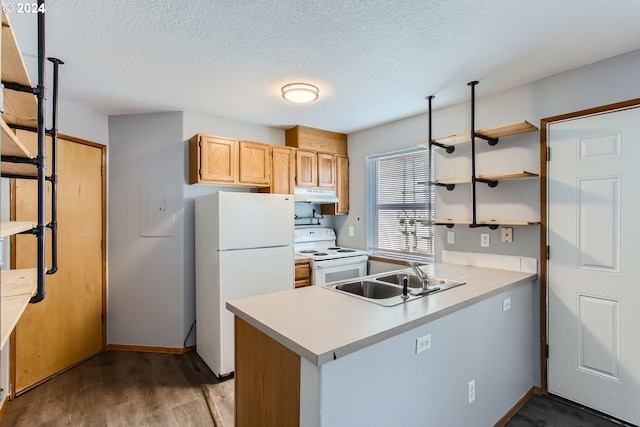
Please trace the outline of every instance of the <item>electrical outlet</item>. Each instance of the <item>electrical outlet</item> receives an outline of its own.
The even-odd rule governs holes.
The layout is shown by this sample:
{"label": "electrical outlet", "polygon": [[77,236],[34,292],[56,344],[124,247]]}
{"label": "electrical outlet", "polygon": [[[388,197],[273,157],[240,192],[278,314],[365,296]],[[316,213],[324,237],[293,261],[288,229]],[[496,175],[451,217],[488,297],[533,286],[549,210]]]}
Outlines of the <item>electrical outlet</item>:
{"label": "electrical outlet", "polygon": [[468,384],[468,403],[470,404],[474,401],[476,396],[475,387],[475,380],[471,380]]}
{"label": "electrical outlet", "polygon": [[431,348],[431,334],[428,334],[424,336],[416,339],[416,354],[418,354],[422,352]]}
{"label": "electrical outlet", "polygon": [[354,226],[349,226],[348,229],[348,233],[349,237],[353,237],[355,233],[354,232]]}
{"label": "electrical outlet", "polygon": [[501,241],[504,242],[513,242],[513,228],[509,227],[504,227],[502,228],[501,229]]}
{"label": "electrical outlet", "polygon": [[453,231],[448,231],[447,234],[447,243],[450,244],[455,244],[455,232]]}
{"label": "electrical outlet", "polygon": [[502,307],[503,311],[506,311],[510,309],[511,307],[511,299],[509,298],[503,300]]}
{"label": "electrical outlet", "polygon": [[490,247],[490,235],[487,233],[481,233],[481,247]]}

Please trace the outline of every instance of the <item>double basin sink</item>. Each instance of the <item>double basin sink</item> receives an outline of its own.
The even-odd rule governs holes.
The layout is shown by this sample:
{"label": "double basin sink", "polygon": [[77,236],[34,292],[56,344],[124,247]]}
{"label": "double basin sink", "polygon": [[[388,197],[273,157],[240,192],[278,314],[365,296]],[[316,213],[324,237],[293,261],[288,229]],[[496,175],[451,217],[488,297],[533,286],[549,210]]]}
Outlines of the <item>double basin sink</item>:
{"label": "double basin sink", "polygon": [[[391,306],[405,302],[420,298],[423,296],[442,291],[464,284],[463,282],[431,276],[429,276],[429,286],[427,292],[423,292],[421,279],[417,275],[401,272],[391,274],[387,273],[376,276],[372,276],[347,282],[326,285],[327,288],[354,296],[380,305]],[[403,288],[402,284],[405,277],[408,279],[408,289],[407,298],[402,298]]]}

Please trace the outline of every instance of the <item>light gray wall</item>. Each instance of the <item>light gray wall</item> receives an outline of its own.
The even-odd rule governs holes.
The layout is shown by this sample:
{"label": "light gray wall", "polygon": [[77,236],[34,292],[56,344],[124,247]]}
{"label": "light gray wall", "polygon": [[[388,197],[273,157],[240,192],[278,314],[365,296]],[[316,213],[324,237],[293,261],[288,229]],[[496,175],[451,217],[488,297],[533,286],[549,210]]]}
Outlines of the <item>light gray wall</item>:
{"label": "light gray wall", "polygon": [[[114,116],[109,117],[110,147],[109,179],[110,189],[110,199],[108,211],[110,244],[108,249],[109,297],[109,322],[108,343],[116,344],[170,347],[181,348],[185,337],[183,290],[184,251],[183,224],[184,141],[181,134],[183,113],[179,112]],[[172,236],[162,237],[144,237],[140,235],[139,220],[139,208],[140,190],[151,186],[162,187],[174,192],[175,221]]]}
{"label": "light gray wall", "polygon": [[[533,350],[535,338],[528,333],[535,320],[533,305],[536,295],[530,283],[518,286],[473,305],[404,333],[318,367],[303,359],[301,374],[301,425],[310,426],[440,426],[491,426],[511,409],[534,385],[535,375],[532,366],[538,362]],[[431,333],[432,348],[415,355],[416,339]],[[476,400],[468,404],[467,383],[475,379]],[[510,311],[502,312],[502,300],[510,297],[512,305]]]}
{"label": "light gray wall", "polygon": [[[195,319],[194,197],[221,191],[257,191],[246,188],[188,184],[188,139],[197,133],[204,133],[276,144],[284,145],[284,131],[276,129],[190,113],[163,113],[114,116],[109,118],[110,144],[109,182],[111,198],[109,208],[110,233],[109,262],[109,344],[137,345],[181,348],[186,341],[187,346],[195,344],[194,331],[189,332]],[[175,198],[175,224],[173,236],[165,237],[143,237],[139,235],[139,195],[141,185],[172,187]]]}
{"label": "light gray wall", "polygon": [[[640,50],[633,52],[583,67],[493,95],[482,96],[482,82],[477,86],[476,115],[476,127],[481,128],[525,119],[538,127],[542,118],[640,97],[640,81],[637,77],[637,71],[640,67]],[[427,140],[428,124],[426,114],[413,117],[349,135],[350,181],[350,214],[337,222],[338,238],[342,245],[367,249],[366,224],[367,192],[366,171],[366,156],[414,147],[418,143]],[[436,248],[472,252],[508,253],[538,258],[539,227],[515,227],[514,232],[514,243],[499,243],[499,231],[488,231],[484,229],[470,229],[458,226],[454,228],[456,235],[456,245],[446,245],[446,227],[437,227]],[[433,138],[469,130],[470,106],[468,102],[437,110],[437,93],[435,93],[433,118]],[[479,233],[490,232],[492,245],[490,249],[481,248]],[[517,197],[517,187],[499,186],[494,191],[506,189],[505,197]],[[349,224],[355,227],[355,237],[349,237],[347,231]],[[528,139],[525,144],[537,144],[537,134]],[[503,159],[505,172],[512,169]],[[430,94],[416,94],[416,96],[425,96]],[[462,86],[468,82],[458,82]],[[510,143],[505,137],[505,145]]]}

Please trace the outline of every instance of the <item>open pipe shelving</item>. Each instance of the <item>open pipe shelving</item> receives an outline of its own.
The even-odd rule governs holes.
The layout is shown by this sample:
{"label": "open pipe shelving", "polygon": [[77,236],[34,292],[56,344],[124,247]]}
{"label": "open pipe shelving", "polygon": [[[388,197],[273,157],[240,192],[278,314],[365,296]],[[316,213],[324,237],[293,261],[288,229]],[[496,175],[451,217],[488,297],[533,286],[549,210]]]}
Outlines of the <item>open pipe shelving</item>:
{"label": "open pipe shelving", "polygon": [[[44,0],[39,0],[37,18],[37,84],[32,86],[7,15],[2,11],[2,88],[3,98],[1,127],[2,131],[2,165],[1,174],[3,178],[37,180],[37,218],[33,221],[2,221],[1,236],[5,237],[17,234],[32,234],[36,239],[36,267],[16,270],[2,270],[2,347],[27,303],[37,303],[45,299],[45,276],[56,273],[58,269],[57,233],[58,133],[58,67],[64,62],[55,58],[45,58],[45,25]],[[51,129],[46,129],[45,110],[46,103],[45,68],[47,60],[52,63],[53,76]],[[31,154],[15,133],[14,129],[34,131],[37,135],[37,154]],[[51,230],[51,266],[48,270],[45,263],[46,255],[45,242],[47,229]],[[47,176],[46,135],[51,135],[51,174]],[[50,222],[46,222],[46,192],[47,181],[51,187]],[[5,319],[14,310],[16,315]]]}
{"label": "open pipe shelving", "polygon": [[501,173],[477,175],[476,170],[476,138],[487,141],[490,146],[496,145],[501,137],[509,136],[528,132],[537,131],[537,127],[524,120],[517,122],[490,128],[476,130],[475,123],[475,86],[480,82],[472,81],[467,84],[471,89],[471,110],[470,131],[445,137],[432,139],[432,105],[433,95],[427,96],[428,104],[428,142],[417,145],[429,148],[429,164],[431,164],[432,152],[434,146],[445,150],[449,155],[455,151],[456,145],[470,143],[471,149],[471,176],[454,177],[428,181],[428,186],[430,190],[432,185],[446,188],[449,192],[454,190],[457,184],[471,183],[472,211],[472,221],[456,220],[435,220],[434,225],[444,225],[450,228],[457,224],[467,225],[471,228],[487,227],[491,229],[496,229],[501,225],[530,225],[539,223],[528,221],[477,221],[477,196],[476,189],[477,183],[482,183],[491,188],[496,187],[501,180],[522,179],[539,177],[538,174],[523,170]]}

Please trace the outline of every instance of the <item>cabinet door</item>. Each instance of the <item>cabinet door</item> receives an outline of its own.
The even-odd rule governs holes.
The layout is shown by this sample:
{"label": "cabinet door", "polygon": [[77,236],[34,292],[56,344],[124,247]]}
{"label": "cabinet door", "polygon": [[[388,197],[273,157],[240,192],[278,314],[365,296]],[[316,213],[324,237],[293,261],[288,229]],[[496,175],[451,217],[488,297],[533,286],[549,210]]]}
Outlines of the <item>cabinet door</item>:
{"label": "cabinet door", "polygon": [[239,182],[243,184],[252,184],[268,186],[270,182],[270,171],[271,167],[270,150],[270,145],[255,142],[245,141],[239,141]]}
{"label": "cabinet door", "polygon": [[237,140],[213,136],[202,135],[200,138],[200,180],[207,181],[217,181],[233,183],[237,181],[237,157],[236,153],[237,147]]}
{"label": "cabinet door", "polygon": [[301,186],[313,187],[317,186],[317,154],[313,152],[302,151],[298,150],[296,154],[296,185]]}
{"label": "cabinet door", "polygon": [[339,201],[336,205],[336,214],[345,215],[349,213],[349,164],[348,157],[344,156],[336,156],[336,167],[337,171],[336,176],[336,193]]}
{"label": "cabinet door", "polygon": [[349,213],[349,165],[348,156],[336,155],[336,195],[340,201],[335,204],[325,204],[321,205],[321,214],[341,215],[345,215]]}
{"label": "cabinet door", "polygon": [[295,263],[295,288],[303,287],[306,286],[310,286],[310,262],[306,262],[302,263]]}
{"label": "cabinet door", "polygon": [[318,187],[331,188],[335,188],[336,184],[336,163],[335,156],[331,154],[321,153],[317,153],[318,171]]}
{"label": "cabinet door", "polygon": [[272,146],[272,175],[270,192],[278,194],[293,194],[295,182],[295,151],[294,149],[282,146]]}

